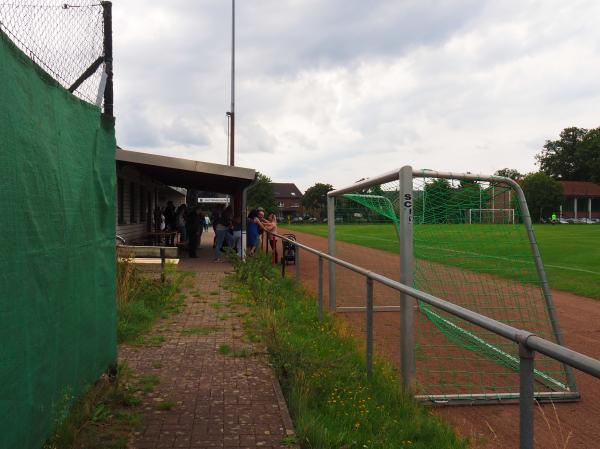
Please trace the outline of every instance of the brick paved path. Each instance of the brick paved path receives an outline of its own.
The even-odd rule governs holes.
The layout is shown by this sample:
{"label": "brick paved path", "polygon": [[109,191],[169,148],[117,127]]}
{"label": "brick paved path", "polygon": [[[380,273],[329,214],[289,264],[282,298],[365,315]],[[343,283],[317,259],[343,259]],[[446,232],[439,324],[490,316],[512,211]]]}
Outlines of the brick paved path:
{"label": "brick paved path", "polygon": [[[244,308],[231,302],[231,294],[220,287],[220,282],[231,267],[227,264],[213,264],[209,247],[203,246],[200,259],[182,259],[179,269],[194,272],[193,281],[185,288],[186,306],[182,313],[160,320],[153,329],[151,335],[162,335],[165,339],[160,347],[120,347],[120,357],[140,376],[157,376],[160,380],[152,393],[148,393],[143,402],[143,423],[132,436],[129,447],[133,449],[168,448],[202,449],[207,448],[287,448],[296,446],[285,445],[293,434],[292,424],[277,381],[266,360],[264,348],[245,339],[240,315],[246,312]],[[225,354],[224,344],[231,349],[230,354]]]}

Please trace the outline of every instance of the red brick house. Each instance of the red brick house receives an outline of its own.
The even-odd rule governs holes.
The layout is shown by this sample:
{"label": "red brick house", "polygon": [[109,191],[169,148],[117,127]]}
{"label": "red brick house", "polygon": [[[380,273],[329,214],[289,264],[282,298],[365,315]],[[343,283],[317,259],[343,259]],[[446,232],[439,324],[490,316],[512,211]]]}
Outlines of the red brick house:
{"label": "red brick house", "polygon": [[282,219],[287,220],[288,217],[294,218],[303,216],[304,212],[302,205],[303,194],[294,183],[272,183],[274,194],[278,209],[278,216],[280,220]]}
{"label": "red brick house", "polygon": [[591,182],[577,181],[559,181],[563,187],[564,191],[564,198],[563,203],[560,208],[560,218],[585,218],[589,219],[596,218],[600,218],[600,185]]}

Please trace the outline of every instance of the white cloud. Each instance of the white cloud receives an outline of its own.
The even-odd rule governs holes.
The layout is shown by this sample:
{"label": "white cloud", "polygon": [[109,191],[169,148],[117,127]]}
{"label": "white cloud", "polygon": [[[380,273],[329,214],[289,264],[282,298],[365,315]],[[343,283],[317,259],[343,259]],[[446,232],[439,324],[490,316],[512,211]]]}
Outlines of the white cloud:
{"label": "white cloud", "polygon": [[[256,168],[277,181],[295,182],[304,189],[318,181],[341,185],[406,164],[433,169],[490,172],[503,167],[533,170],[535,155],[547,139],[556,138],[564,126],[597,127],[600,89],[599,26],[600,4],[593,1],[486,1],[376,1],[259,0],[252,2],[238,2],[237,26],[236,164]],[[225,163],[227,143],[225,113],[229,108],[230,3],[211,0],[162,2],[131,0],[115,4],[115,86],[118,139],[123,147]]]}

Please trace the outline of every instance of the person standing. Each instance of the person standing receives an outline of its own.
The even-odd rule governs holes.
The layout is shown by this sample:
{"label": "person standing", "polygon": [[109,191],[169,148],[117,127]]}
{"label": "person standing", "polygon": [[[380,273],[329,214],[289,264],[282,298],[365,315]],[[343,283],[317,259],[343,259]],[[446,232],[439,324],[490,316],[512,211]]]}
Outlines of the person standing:
{"label": "person standing", "polygon": [[[177,230],[177,226],[176,215],[175,207],[172,201],[168,201],[166,206],[164,212],[166,227],[166,231],[175,233]],[[165,239],[167,245],[174,246],[175,234],[173,234]]]}
{"label": "person standing", "polygon": [[188,215],[186,222],[188,241],[188,251],[189,257],[193,258],[197,258],[197,249],[200,242],[203,228],[203,223],[202,225],[203,217],[201,211],[199,207],[195,207],[192,211],[192,213]]}
{"label": "person standing", "polygon": [[187,208],[186,204],[181,204],[177,209],[176,215],[177,231],[179,234],[179,242],[184,244],[187,240],[186,219],[187,212]]}
{"label": "person standing", "polygon": [[221,262],[221,252],[223,245],[226,239],[229,247],[233,246],[232,245],[232,240],[231,235],[229,232],[232,228],[231,207],[228,206],[221,214],[219,218],[215,227],[216,236],[214,250],[214,262]]}
{"label": "person standing", "polygon": [[258,210],[251,210],[247,218],[247,226],[246,224],[247,232],[247,254],[252,257],[256,252],[259,233],[259,229]]}

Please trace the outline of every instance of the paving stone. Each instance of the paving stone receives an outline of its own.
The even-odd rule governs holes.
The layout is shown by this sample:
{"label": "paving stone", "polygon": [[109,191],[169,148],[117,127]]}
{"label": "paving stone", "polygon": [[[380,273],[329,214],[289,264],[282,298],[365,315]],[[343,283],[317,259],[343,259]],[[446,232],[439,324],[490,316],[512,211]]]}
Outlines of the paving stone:
{"label": "paving stone", "polygon": [[[157,375],[161,380],[152,393],[144,396],[141,409],[144,416],[143,425],[131,434],[129,448],[137,449],[187,448],[192,449],[237,448],[268,448],[282,447],[281,442],[284,437],[293,434],[294,430],[276,378],[266,359],[265,349],[256,344],[245,341],[241,318],[235,315],[248,311],[242,305],[230,307],[232,298],[230,293],[220,287],[226,272],[233,270],[227,263],[213,263],[211,247],[202,246],[199,259],[182,259],[179,266],[180,270],[194,273],[191,285],[183,290],[186,295],[185,308],[181,313],[161,320],[156,323],[151,334],[163,335],[165,340],[160,347],[133,347],[125,345],[120,349],[119,359],[126,362],[139,375]],[[166,400],[177,403],[171,410],[159,410],[158,405]],[[246,348],[250,356],[235,358],[233,352]],[[224,355],[218,351],[223,344],[232,348],[232,354]],[[195,329],[211,329],[206,335],[183,331]],[[203,300],[193,296],[197,291],[201,292]]]}

